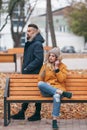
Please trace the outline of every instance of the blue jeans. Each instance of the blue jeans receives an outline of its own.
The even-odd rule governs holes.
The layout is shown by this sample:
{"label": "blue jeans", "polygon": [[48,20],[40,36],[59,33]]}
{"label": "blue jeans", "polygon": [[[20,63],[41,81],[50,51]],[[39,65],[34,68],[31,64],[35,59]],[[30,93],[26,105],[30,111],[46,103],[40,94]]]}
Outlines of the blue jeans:
{"label": "blue jeans", "polygon": [[[41,80],[38,84],[38,86],[41,92],[44,97],[53,97],[53,107],[52,116],[56,116],[55,117],[59,116],[60,112],[60,103],[61,105],[60,95],[56,93],[57,88],[55,88],[48,84],[42,81]],[[57,96],[57,100],[56,98]]]}

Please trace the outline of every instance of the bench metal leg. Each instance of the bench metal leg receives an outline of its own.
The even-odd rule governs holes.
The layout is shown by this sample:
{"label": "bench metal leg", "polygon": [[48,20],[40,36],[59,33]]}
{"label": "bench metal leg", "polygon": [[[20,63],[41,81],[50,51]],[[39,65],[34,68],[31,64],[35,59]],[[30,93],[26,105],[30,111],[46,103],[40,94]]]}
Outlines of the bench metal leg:
{"label": "bench metal leg", "polygon": [[10,103],[8,103],[8,119],[10,122]]}
{"label": "bench metal leg", "polygon": [[5,97],[4,100],[4,126],[7,126],[7,103]]}
{"label": "bench metal leg", "polygon": [[9,124],[10,120],[10,103],[7,102],[5,98],[4,99],[4,126],[7,126]]}

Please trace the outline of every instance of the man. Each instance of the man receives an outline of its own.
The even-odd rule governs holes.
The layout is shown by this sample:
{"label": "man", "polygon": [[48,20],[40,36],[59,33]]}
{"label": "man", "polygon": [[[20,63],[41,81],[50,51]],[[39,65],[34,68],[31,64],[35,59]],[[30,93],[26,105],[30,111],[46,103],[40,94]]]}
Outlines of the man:
{"label": "man", "polygon": [[[29,24],[28,26],[27,33],[27,42],[25,43],[24,52],[23,60],[22,73],[25,74],[38,74],[42,66],[43,62],[43,46],[42,44],[44,41],[43,37],[42,37],[38,28],[37,25],[33,24]],[[28,103],[23,103],[22,105],[22,109],[16,114],[11,116],[11,118],[16,119],[25,119],[25,112],[28,106]],[[34,114],[34,115],[27,119],[30,121],[42,120],[41,119],[40,113],[41,107],[41,103],[36,103],[35,106],[36,106],[36,110]]]}

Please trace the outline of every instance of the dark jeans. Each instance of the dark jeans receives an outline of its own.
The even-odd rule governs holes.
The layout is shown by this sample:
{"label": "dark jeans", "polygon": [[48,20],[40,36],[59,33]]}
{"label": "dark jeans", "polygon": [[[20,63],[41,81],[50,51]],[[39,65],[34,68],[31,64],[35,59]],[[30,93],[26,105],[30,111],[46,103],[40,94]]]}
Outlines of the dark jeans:
{"label": "dark jeans", "polygon": [[[35,113],[36,111],[36,113],[40,113],[41,109],[41,103],[35,103],[36,109]],[[28,107],[28,103],[23,103],[22,106],[22,111],[24,111],[25,112]]]}

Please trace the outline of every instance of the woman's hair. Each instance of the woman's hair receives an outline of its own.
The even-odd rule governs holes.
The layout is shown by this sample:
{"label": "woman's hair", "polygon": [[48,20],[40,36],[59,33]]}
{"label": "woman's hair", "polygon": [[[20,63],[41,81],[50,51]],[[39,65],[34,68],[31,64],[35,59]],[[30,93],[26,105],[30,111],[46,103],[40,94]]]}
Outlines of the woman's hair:
{"label": "woman's hair", "polygon": [[52,65],[49,61],[49,57],[51,53],[53,53],[59,61],[60,63],[62,59],[61,51],[60,53],[60,48],[58,47],[54,47],[53,49],[49,50],[46,56],[45,61],[46,66],[53,70],[54,68],[53,63]]}
{"label": "woman's hair", "polygon": [[54,47],[53,49],[49,50],[46,56],[45,61],[45,62],[49,62],[49,60],[48,60],[51,53],[53,53],[59,61],[60,63],[62,59],[62,57],[61,52],[59,47]]}

